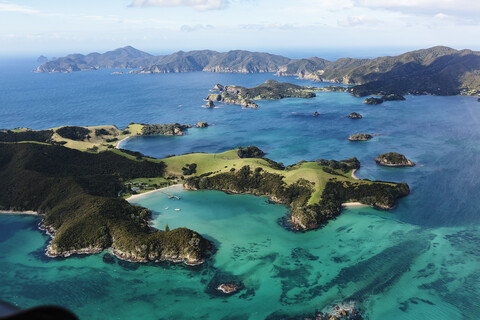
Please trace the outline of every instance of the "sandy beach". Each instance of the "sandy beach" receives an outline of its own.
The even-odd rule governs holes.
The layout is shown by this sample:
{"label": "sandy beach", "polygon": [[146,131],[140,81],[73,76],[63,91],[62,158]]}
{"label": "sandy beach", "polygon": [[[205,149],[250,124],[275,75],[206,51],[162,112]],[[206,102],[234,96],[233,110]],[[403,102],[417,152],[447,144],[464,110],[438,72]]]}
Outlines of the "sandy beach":
{"label": "sandy beach", "polygon": [[137,199],[142,197],[148,194],[161,191],[162,190],[177,186],[182,186],[182,184],[175,184],[167,187],[165,187],[158,189],[153,190],[143,193],[133,195],[126,199],[126,200],[130,202]]}
{"label": "sandy beach", "polygon": [[115,148],[117,149],[121,149],[121,144],[132,137],[129,137],[131,136],[127,137],[121,140],[116,144]]}
{"label": "sandy beach", "polygon": [[22,211],[4,210],[0,210],[0,214],[16,214],[33,215],[41,215],[37,212],[33,211]]}
{"label": "sandy beach", "polygon": [[342,203],[342,207],[359,207],[368,206],[368,205],[360,203],[361,202],[349,202],[345,203]]}
{"label": "sandy beach", "polygon": [[358,169],[353,169],[351,175],[353,179],[359,180],[359,178],[355,175],[357,174],[355,174]]}

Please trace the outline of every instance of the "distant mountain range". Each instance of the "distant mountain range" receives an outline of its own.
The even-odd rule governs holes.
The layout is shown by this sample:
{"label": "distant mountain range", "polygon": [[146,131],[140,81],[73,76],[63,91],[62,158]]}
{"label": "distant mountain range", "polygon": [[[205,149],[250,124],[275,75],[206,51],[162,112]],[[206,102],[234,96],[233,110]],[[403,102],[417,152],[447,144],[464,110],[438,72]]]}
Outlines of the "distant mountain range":
{"label": "distant mountain range", "polygon": [[480,52],[468,50],[457,50],[441,46],[409,52],[396,56],[381,57],[373,59],[361,59],[343,58],[333,61],[315,57],[303,59],[291,59],[282,56],[266,53],[237,50],[222,53],[209,50],[202,50],[185,52],[181,51],[168,55],[154,56],[129,46],[101,54],[91,53],[87,55],[75,54],[49,61],[38,67],[34,72],[60,72],[65,73],[86,70],[95,70],[101,68],[111,68],[134,69],[131,73],[149,74],[199,71],[241,73],[275,72],[279,76],[295,76],[305,79],[353,85],[352,93],[357,96],[381,94],[416,94],[455,95],[459,94],[472,95],[480,95]]}

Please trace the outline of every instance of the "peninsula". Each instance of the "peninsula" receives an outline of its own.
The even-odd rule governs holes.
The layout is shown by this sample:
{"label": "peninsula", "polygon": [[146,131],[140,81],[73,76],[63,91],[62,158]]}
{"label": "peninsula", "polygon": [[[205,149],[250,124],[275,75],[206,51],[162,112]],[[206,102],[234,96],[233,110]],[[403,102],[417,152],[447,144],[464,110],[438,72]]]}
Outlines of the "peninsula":
{"label": "peninsula", "polygon": [[426,94],[433,95],[480,95],[480,52],[466,49],[458,50],[441,46],[407,52],[401,55],[380,57],[372,59],[364,59],[342,58],[332,61],[316,57],[301,59],[293,59],[267,53],[238,50],[226,52],[218,52],[210,50],[201,50],[185,52],[181,51],[168,55],[155,56],[128,46],[104,53],[74,54],[48,61],[36,68],[34,72],[64,73],[87,70],[95,70],[100,68],[131,69],[130,73],[148,74],[196,71],[242,73],[276,72],[277,76],[294,76],[308,80],[339,83],[352,86],[346,89],[334,85],[329,90],[340,91],[347,91],[358,97],[373,95],[385,96],[413,94],[418,95]]}

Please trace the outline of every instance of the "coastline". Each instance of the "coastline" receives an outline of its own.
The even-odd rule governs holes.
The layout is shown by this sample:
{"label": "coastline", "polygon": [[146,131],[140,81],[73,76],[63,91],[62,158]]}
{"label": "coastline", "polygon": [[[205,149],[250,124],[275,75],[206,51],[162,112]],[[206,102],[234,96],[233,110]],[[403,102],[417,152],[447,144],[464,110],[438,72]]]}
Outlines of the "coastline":
{"label": "coastline", "polygon": [[121,144],[125,142],[132,137],[130,136],[127,137],[121,140],[116,144],[115,149],[121,149]]}
{"label": "coastline", "polygon": [[12,214],[27,215],[31,215],[40,216],[41,214],[35,211],[28,210],[24,211],[6,210],[0,210],[0,214]]}
{"label": "coastline", "polygon": [[178,186],[182,186],[184,184],[179,183],[165,187],[153,190],[138,194],[132,195],[126,199],[125,199],[126,201],[131,202],[131,201],[142,197],[148,194],[149,194],[163,190],[169,188]]}
{"label": "coastline", "polygon": [[352,178],[356,180],[360,180],[356,174],[355,174],[358,169],[353,169],[351,174]]}

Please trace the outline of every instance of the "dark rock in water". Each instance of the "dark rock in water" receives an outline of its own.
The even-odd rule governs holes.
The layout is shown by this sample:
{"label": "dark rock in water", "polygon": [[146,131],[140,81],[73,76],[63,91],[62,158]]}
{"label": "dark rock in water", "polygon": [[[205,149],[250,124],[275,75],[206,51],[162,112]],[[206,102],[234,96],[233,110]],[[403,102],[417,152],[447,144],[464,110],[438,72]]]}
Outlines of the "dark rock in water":
{"label": "dark rock in water", "polygon": [[115,258],[112,254],[108,253],[105,253],[103,256],[103,262],[109,264],[114,264],[116,263]]}
{"label": "dark rock in water", "polygon": [[390,94],[382,96],[382,99],[385,101],[402,101],[407,100],[402,95],[394,94]]}
{"label": "dark rock in water", "polygon": [[348,138],[348,140],[353,141],[366,141],[372,139],[373,137],[372,135],[364,133],[360,133],[352,135]]}
{"label": "dark rock in water", "polygon": [[368,98],[364,100],[364,104],[376,105],[380,104],[384,102],[384,100],[380,98],[370,97],[372,98]]}
{"label": "dark rock in water", "polygon": [[210,125],[206,122],[198,121],[197,125],[196,123],[195,126],[197,128],[205,128],[209,126]]}
{"label": "dark rock in water", "polygon": [[356,119],[361,119],[364,117],[360,114],[355,112],[352,112],[351,114],[347,116],[347,118]]}
{"label": "dark rock in water", "polygon": [[224,284],[220,284],[217,288],[217,290],[222,292],[227,295],[232,294],[239,290],[240,286],[234,283],[226,283]]}
{"label": "dark rock in water", "polygon": [[480,102],[480,98],[478,98],[477,101]]}
{"label": "dark rock in water", "polygon": [[214,102],[211,100],[207,100],[206,104],[204,105],[208,108],[211,108],[215,106]]}
{"label": "dark rock in water", "polygon": [[320,115],[316,110],[313,114],[313,116],[319,116]]}
{"label": "dark rock in water", "polygon": [[243,283],[235,276],[231,274],[217,271],[213,277],[208,284],[205,292],[213,296],[221,297],[225,297],[227,295],[231,295],[239,292],[244,289]]}
{"label": "dark rock in water", "polygon": [[415,166],[415,163],[407,159],[404,155],[394,152],[390,152],[380,155],[375,159],[376,163],[383,166],[398,167]]}

